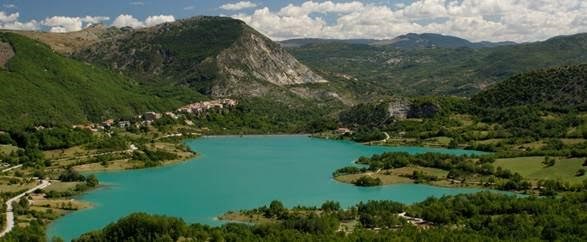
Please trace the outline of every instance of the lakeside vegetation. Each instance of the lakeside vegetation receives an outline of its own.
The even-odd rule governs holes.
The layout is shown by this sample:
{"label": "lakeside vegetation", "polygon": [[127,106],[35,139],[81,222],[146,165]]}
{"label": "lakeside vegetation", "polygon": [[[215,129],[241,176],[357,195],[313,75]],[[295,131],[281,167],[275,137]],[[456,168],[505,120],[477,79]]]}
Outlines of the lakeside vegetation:
{"label": "lakeside vegetation", "polygon": [[[587,157],[587,93],[585,89],[587,85],[587,64],[531,72],[519,75],[498,84],[475,96],[471,100],[453,97],[417,97],[406,100],[393,99],[376,103],[360,104],[342,112],[339,117],[339,123],[353,130],[342,134],[326,134],[325,137],[369,141],[382,145],[411,145],[469,149],[492,152],[485,157],[464,157],[433,155],[383,154],[357,160],[359,164],[369,165],[369,168],[348,167],[342,168],[332,173],[337,180],[364,186],[411,182],[448,186],[471,186],[523,191],[538,188],[539,193],[549,193],[543,184],[555,184],[562,191],[573,190],[575,186],[581,186],[585,179],[584,162]],[[429,174],[430,168],[442,170],[449,173]]]}
{"label": "lakeside vegetation", "polygon": [[390,201],[370,201],[343,209],[337,202],[328,201],[319,207],[303,207],[285,208],[279,201],[273,201],[268,207],[238,212],[245,219],[252,217],[264,218],[254,224],[230,223],[217,227],[195,224],[188,224],[177,218],[140,213],[130,215],[99,230],[83,235],[75,241],[131,241],[158,240],[179,241],[183,240],[228,241],[374,241],[382,240],[389,241],[419,240],[424,241],[492,241],[515,240],[578,241],[587,239],[585,204],[587,197],[585,192],[568,194],[558,197],[537,198],[533,197],[518,197],[485,192],[481,193],[433,198],[411,205],[406,205]]}
{"label": "lakeside vegetation", "polygon": [[[465,186],[472,187],[481,187],[543,195],[552,195],[558,192],[579,191],[587,190],[587,176],[579,171],[583,169],[584,159],[567,159],[557,163],[563,163],[557,167],[549,162],[556,162],[554,158],[535,157],[530,159],[531,165],[527,162],[514,163],[528,158],[500,159],[498,163],[492,155],[486,155],[478,157],[458,156],[453,155],[429,153],[412,155],[407,153],[385,153],[368,157],[361,157],[355,162],[363,167],[351,166],[341,168],[333,172],[334,178],[339,181],[350,183],[360,186],[374,186],[401,183],[424,183],[441,186],[461,187]],[[539,158],[540,162],[535,161]]]}
{"label": "lakeside vegetation", "polygon": [[[81,172],[90,172],[110,170],[136,169],[171,164],[192,158],[196,154],[184,146],[181,139],[172,137],[164,138],[168,133],[184,132],[184,137],[190,137],[197,130],[175,125],[166,127],[164,132],[153,126],[140,130],[126,129],[111,127],[101,132],[92,132],[86,129],[72,128],[62,126],[11,130],[7,132],[0,132],[0,145],[12,147],[0,153],[0,161],[7,166],[23,165],[0,174],[0,201],[4,206],[5,201],[35,186],[38,180],[49,180],[52,184],[43,189],[37,190],[17,201],[14,207],[16,228],[5,237],[8,241],[44,241],[44,227],[56,219],[73,211],[87,208],[92,205],[72,198],[78,195],[101,186],[95,175],[81,175]],[[0,226],[4,226],[5,219],[1,219]],[[7,209],[2,205],[2,210]]]}

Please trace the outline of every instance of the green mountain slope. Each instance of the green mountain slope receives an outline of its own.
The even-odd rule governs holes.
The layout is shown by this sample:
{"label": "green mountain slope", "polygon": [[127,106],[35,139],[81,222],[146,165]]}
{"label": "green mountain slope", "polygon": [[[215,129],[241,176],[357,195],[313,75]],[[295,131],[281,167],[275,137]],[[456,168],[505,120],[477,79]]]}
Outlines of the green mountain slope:
{"label": "green mountain slope", "polygon": [[67,58],[53,52],[48,46],[17,34],[7,33],[0,33],[0,42],[9,43],[15,54],[0,71],[0,128],[22,127],[31,125],[46,124],[72,124],[88,120],[99,121],[107,118],[134,115],[145,110],[161,110],[178,106],[180,102],[169,99],[165,99],[144,94],[143,88],[137,83],[127,77],[113,73],[107,70]]}
{"label": "green mountain slope", "polygon": [[478,94],[471,99],[479,106],[499,108],[520,105],[534,105],[561,106],[583,106],[587,105],[587,64],[583,65],[546,69],[518,75],[501,82]]}
{"label": "green mountain slope", "polygon": [[327,79],[333,79],[340,76],[361,82],[384,86],[387,90],[397,94],[416,95],[455,95],[468,96],[476,93],[499,80],[505,79],[514,75],[538,69],[566,65],[581,64],[587,62],[587,34],[576,34],[578,35],[556,37],[542,42],[479,49],[473,48],[420,48],[402,49],[386,46],[379,47],[362,44],[350,44],[335,42],[317,44],[287,49],[303,63],[311,67]]}

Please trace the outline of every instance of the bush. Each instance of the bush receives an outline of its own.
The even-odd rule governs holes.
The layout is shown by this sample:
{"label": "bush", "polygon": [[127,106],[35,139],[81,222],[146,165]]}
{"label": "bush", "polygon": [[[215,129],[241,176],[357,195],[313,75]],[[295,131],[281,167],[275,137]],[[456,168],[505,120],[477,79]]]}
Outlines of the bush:
{"label": "bush", "polygon": [[381,179],[368,176],[362,176],[352,183],[358,186],[368,187],[369,186],[378,186],[382,184],[382,183]]}

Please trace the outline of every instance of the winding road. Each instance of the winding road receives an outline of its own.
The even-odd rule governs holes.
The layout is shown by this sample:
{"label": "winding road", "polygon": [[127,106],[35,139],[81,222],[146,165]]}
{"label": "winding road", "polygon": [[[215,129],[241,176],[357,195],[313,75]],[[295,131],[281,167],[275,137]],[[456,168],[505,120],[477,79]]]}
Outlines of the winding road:
{"label": "winding road", "polygon": [[15,224],[14,219],[14,214],[12,204],[13,202],[17,201],[26,195],[33,192],[38,189],[42,189],[45,188],[51,184],[48,180],[43,180],[40,182],[42,183],[37,186],[28,190],[27,191],[7,200],[5,204],[6,204],[6,225],[4,229],[0,233],[0,237],[3,237],[13,229]]}

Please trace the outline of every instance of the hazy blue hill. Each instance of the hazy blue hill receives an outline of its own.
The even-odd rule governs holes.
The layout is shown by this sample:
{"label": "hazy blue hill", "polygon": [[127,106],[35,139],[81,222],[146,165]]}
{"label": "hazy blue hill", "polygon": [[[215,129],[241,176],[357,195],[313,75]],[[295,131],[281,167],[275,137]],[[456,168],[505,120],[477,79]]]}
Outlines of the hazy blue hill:
{"label": "hazy blue hill", "polygon": [[182,103],[177,101],[150,96],[143,93],[142,88],[134,81],[124,76],[113,73],[107,70],[67,58],[53,52],[48,46],[17,34],[5,33],[0,33],[0,40],[11,45],[16,54],[7,64],[5,69],[0,69],[0,128],[21,127],[35,124],[68,124],[77,123],[88,120],[97,121],[108,118],[135,115],[139,112],[150,110],[160,110],[173,107]]}
{"label": "hazy blue hill", "polygon": [[376,39],[329,39],[313,38],[291,39],[278,42],[284,47],[289,48],[295,48],[309,45],[324,44],[349,44],[360,45],[385,46],[403,49],[426,48],[489,48],[507,45],[515,45],[516,43],[511,41],[497,42],[481,41],[483,42],[472,42],[465,39],[453,36],[431,33],[425,33],[419,34],[413,33],[409,33],[392,39],[384,39],[380,40]]}
{"label": "hazy blue hill", "polygon": [[479,105],[486,107],[493,107],[497,108],[520,105],[527,105],[564,106],[583,106],[587,105],[587,64],[541,70],[523,74],[517,75],[504,81],[500,82],[486,90],[473,97],[473,101]]}
{"label": "hazy blue hill", "polygon": [[367,45],[372,43],[377,42],[377,40],[371,39],[332,39],[310,38],[302,38],[300,39],[292,39],[281,41],[278,43],[282,46],[287,48],[300,47],[307,45],[317,44],[334,43],[356,44],[360,44]]}
{"label": "hazy blue hill", "polygon": [[433,47],[448,48],[470,47],[474,47],[474,44],[467,40],[460,38],[456,37],[437,34],[428,33],[420,34],[412,33],[396,37],[390,44],[390,45],[396,48],[429,48]]}

